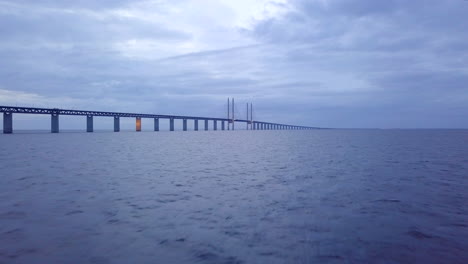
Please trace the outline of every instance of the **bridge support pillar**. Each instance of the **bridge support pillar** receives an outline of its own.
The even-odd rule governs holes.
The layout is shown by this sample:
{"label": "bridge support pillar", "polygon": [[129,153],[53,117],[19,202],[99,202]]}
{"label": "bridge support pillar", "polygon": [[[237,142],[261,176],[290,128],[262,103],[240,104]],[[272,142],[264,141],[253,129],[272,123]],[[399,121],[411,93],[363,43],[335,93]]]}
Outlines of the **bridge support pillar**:
{"label": "bridge support pillar", "polygon": [[198,119],[194,119],[194,131],[198,131],[199,130],[198,127]]}
{"label": "bridge support pillar", "polygon": [[114,116],[114,132],[119,132],[120,130],[120,117],[118,116]]}
{"label": "bridge support pillar", "polygon": [[92,115],[88,115],[87,118],[87,130],[85,131],[89,132],[93,132],[93,117]]}
{"label": "bridge support pillar", "polygon": [[154,131],[159,131],[159,118],[154,118]]}
{"label": "bridge support pillar", "polygon": [[187,131],[187,119],[183,119],[183,131]]}
{"label": "bridge support pillar", "polygon": [[3,115],[3,133],[6,134],[11,134],[13,131],[13,114],[9,112],[4,112]]}
{"label": "bridge support pillar", "polygon": [[206,132],[208,129],[208,120],[204,120],[204,128]]}
{"label": "bridge support pillar", "polygon": [[174,131],[174,118],[170,118],[170,131]]}
{"label": "bridge support pillar", "polygon": [[225,121],[221,121],[221,130],[225,130]]}
{"label": "bridge support pillar", "polygon": [[213,130],[215,130],[216,132],[217,128],[217,120],[213,120]]}
{"label": "bridge support pillar", "polygon": [[141,132],[141,117],[136,117],[136,132]]}
{"label": "bridge support pillar", "polygon": [[59,114],[57,112],[53,112],[51,115],[51,133],[59,133]]}

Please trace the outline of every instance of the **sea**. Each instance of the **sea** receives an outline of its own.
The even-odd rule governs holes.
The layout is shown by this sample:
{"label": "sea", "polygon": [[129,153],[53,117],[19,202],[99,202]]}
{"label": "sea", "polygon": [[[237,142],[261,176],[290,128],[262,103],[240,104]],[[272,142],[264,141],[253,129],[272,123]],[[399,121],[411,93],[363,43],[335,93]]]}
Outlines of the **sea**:
{"label": "sea", "polygon": [[384,130],[318,129],[302,131],[200,131],[61,133],[57,134],[29,132],[0,135],[0,263],[100,263],[207,263],[220,264],[253,263],[435,263],[468,264],[468,130]]}

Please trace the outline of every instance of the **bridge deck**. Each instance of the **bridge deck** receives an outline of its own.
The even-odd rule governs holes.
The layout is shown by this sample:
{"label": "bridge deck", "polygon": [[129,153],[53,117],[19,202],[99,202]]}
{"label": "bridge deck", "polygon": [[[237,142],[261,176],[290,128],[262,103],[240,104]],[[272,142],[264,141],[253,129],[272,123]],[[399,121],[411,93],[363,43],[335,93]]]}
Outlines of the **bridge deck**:
{"label": "bridge deck", "polygon": [[5,113],[35,114],[67,115],[82,116],[97,116],[120,117],[152,118],[169,119],[194,120],[205,120],[226,121],[230,122],[230,121],[247,123],[251,123],[251,122],[260,124],[286,126],[300,128],[312,128],[314,127],[299,126],[275,123],[259,121],[253,121],[241,119],[236,119],[232,120],[225,118],[210,117],[190,116],[172,115],[150,114],[132,113],[99,111],[77,110],[68,109],[50,108],[21,107],[13,106],[0,106],[0,112]]}

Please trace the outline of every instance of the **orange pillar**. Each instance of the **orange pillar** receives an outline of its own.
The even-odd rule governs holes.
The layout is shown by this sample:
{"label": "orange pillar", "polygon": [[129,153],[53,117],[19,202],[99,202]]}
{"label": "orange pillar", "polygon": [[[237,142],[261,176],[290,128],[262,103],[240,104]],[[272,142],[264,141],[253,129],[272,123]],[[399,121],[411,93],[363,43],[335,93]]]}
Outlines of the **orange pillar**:
{"label": "orange pillar", "polygon": [[136,131],[139,132],[141,131],[141,117],[136,117]]}

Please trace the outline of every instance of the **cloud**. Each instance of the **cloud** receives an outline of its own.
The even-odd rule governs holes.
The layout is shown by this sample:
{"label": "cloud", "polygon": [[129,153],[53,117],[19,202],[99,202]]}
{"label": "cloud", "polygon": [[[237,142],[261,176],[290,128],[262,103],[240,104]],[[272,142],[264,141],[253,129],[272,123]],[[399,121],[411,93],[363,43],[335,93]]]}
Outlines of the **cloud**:
{"label": "cloud", "polygon": [[[224,116],[225,98],[234,96],[241,102],[254,102],[258,119],[280,122],[332,127],[467,127],[462,115],[468,115],[468,100],[465,85],[468,79],[468,34],[466,30],[468,5],[465,1],[421,1],[324,0],[202,1],[189,0],[167,1],[0,1],[0,74],[0,102],[9,103],[12,93],[24,102],[59,103],[63,106],[104,110]],[[239,115],[243,117],[243,106],[239,105]]]}

